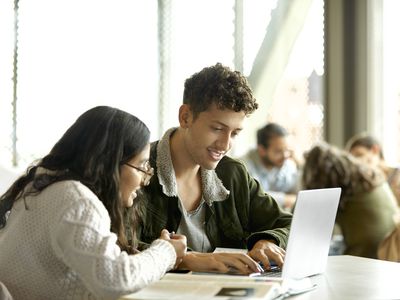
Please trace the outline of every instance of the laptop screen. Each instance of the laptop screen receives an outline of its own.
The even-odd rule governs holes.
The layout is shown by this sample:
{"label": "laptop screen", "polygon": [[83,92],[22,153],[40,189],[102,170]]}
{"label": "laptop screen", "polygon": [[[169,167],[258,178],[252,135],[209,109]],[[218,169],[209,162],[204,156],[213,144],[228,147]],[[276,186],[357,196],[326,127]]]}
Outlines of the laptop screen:
{"label": "laptop screen", "polygon": [[326,189],[304,190],[298,193],[292,221],[282,274],[283,280],[287,278],[295,279],[299,279],[324,272],[326,266],[329,249],[337,211],[341,192],[341,188],[328,188]]}

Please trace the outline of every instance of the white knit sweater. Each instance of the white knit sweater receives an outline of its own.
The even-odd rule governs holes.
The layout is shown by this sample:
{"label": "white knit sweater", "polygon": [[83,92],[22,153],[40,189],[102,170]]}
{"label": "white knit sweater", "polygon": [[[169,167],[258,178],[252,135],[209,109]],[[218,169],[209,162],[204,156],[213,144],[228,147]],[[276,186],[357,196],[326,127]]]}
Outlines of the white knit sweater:
{"label": "white knit sweater", "polygon": [[110,232],[110,220],[107,210],[97,197],[85,186],[75,181],[63,181],[51,185],[36,196],[26,197],[27,210],[23,200],[18,200],[13,207],[5,228],[0,230],[0,279],[7,287],[15,300],[24,299],[115,299],[122,295],[133,292],[158,279],[175,264],[176,257],[175,250],[171,244],[163,240],[155,240],[150,248],[136,255],[129,255],[125,252],[121,252],[116,244],[117,236]]}

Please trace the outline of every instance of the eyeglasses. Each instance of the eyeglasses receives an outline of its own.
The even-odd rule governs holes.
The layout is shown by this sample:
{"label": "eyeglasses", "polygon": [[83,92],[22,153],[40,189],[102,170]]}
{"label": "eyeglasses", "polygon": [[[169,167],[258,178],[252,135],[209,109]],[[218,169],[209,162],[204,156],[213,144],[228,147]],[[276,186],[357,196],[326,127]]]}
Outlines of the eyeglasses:
{"label": "eyeglasses", "polygon": [[145,164],[145,169],[140,168],[128,163],[126,163],[124,164],[139,171],[143,173],[145,174],[142,177],[142,185],[145,186],[149,185],[151,177],[154,175],[154,169],[151,167],[149,162],[147,161]]}

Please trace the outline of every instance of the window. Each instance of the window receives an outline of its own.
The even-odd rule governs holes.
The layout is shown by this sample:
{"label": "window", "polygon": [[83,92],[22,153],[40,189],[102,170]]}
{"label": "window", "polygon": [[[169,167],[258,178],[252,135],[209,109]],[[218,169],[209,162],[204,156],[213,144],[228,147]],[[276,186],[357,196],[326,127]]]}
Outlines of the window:
{"label": "window", "polygon": [[383,0],[383,7],[382,26],[383,36],[382,40],[383,46],[383,62],[382,81],[383,99],[377,99],[383,106],[383,128],[382,132],[383,136],[383,148],[385,152],[386,159],[393,164],[397,164],[400,160],[400,81],[399,77],[400,55],[400,42],[397,37],[398,29],[400,25],[400,21],[398,15],[400,8],[400,2],[395,0]]}
{"label": "window", "polygon": [[324,138],[323,124],[324,120],[323,82],[324,68],[324,47],[323,30],[324,32],[323,6],[323,0],[317,1],[313,1],[309,11],[304,25],[298,37],[291,53],[287,67],[283,76],[280,80],[275,92],[272,103],[268,111],[268,121],[279,123],[289,131],[291,137],[290,141],[297,156],[300,158],[305,151],[309,150],[310,146]]}
{"label": "window", "polygon": [[46,154],[66,129],[85,110],[96,105],[109,105],[124,109],[140,117],[150,128],[153,133],[158,126],[152,121],[157,110],[157,81],[158,77],[157,48],[157,4],[153,1],[140,1],[140,8],[137,1],[123,0],[94,0],[84,1],[74,0],[66,1],[38,0],[36,1],[20,1],[19,17],[18,105],[17,123],[18,149],[22,165],[29,164],[33,160]]}
{"label": "window", "polygon": [[[234,68],[235,48],[235,1],[193,0],[149,1],[114,0],[61,1],[57,0],[37,0],[33,1],[20,1],[18,32],[17,139],[18,163],[23,169],[34,160],[46,154],[65,130],[84,110],[96,105],[109,105],[124,109],[140,117],[149,127],[152,133],[152,140],[158,139],[167,128],[178,125],[178,108],[182,101],[184,80],[204,67],[220,62]],[[289,62],[275,92],[268,115],[263,116],[262,122],[254,124],[247,130],[252,134],[268,120],[279,122],[300,138],[296,142],[301,150],[322,136],[323,104],[321,99],[323,67],[322,63],[323,43],[323,0],[308,0],[303,3],[312,3],[302,30],[290,55]],[[11,79],[13,74],[14,17],[13,0],[0,1],[0,65],[0,95],[1,115],[0,144],[1,164],[9,165],[11,160],[13,124],[12,115],[13,84]],[[243,73],[247,76],[251,74],[262,43],[271,21],[272,14],[282,1],[275,0],[243,1],[243,54]],[[249,143],[238,143],[236,154],[254,145]],[[283,1],[286,6],[300,2]],[[289,116],[295,118],[293,123],[286,122]],[[292,110],[284,109],[287,105],[291,105]]]}
{"label": "window", "polygon": [[14,36],[14,14],[13,1],[0,1],[0,80],[0,160],[0,164],[11,168],[12,158],[12,154],[13,114],[13,109],[12,105],[13,99],[13,83],[12,79],[13,75],[13,58]]}

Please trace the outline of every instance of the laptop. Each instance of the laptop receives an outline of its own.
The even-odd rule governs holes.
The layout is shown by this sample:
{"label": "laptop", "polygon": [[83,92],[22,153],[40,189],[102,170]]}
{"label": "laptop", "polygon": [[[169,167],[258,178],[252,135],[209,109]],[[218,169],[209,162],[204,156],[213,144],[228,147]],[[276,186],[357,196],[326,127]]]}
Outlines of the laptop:
{"label": "laptop", "polygon": [[[281,276],[278,280],[282,280],[282,288],[289,295],[300,293],[308,290],[314,287],[309,278],[310,276],[323,273],[326,267],[330,244],[341,192],[341,188],[328,188],[324,189],[304,190],[298,193],[296,202],[283,266]],[[269,277],[268,272],[252,276],[261,277],[266,280],[276,280],[276,276]]]}
{"label": "laptop", "polygon": [[[263,273],[254,273],[249,276],[268,281],[281,281],[282,289],[286,293],[286,296],[301,293],[309,290],[315,287],[312,283],[309,277],[315,275],[323,273],[326,267],[327,260],[336,216],[341,192],[341,188],[324,188],[326,189],[303,190],[298,193],[292,220],[284,262],[282,270],[274,266],[272,271],[267,271]],[[238,249],[222,248],[218,248],[213,252],[238,252]],[[241,249],[244,253],[248,250]]]}

